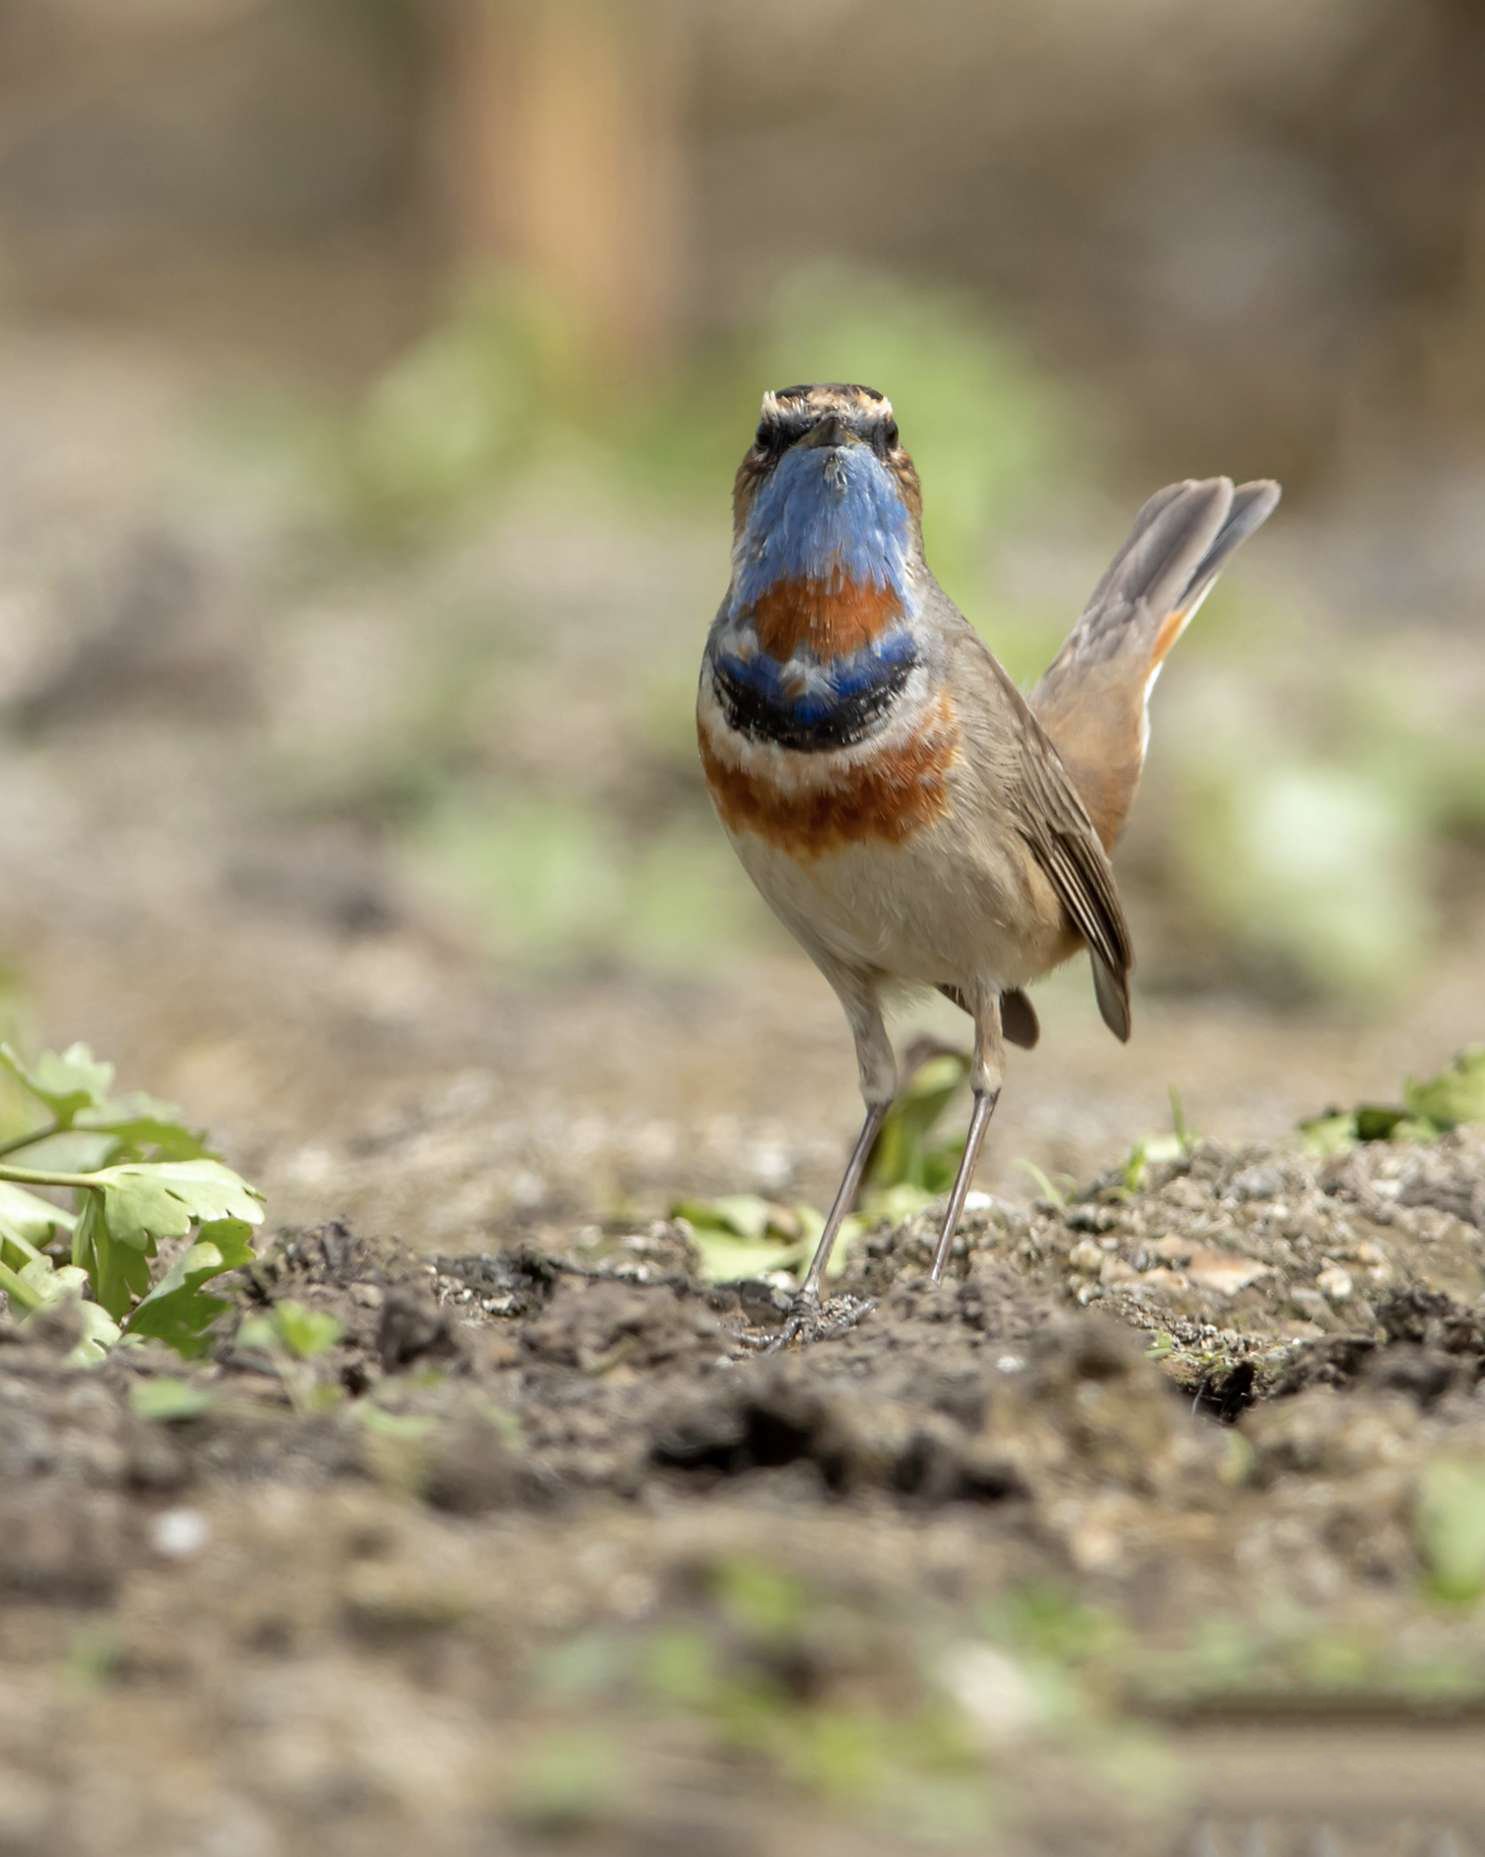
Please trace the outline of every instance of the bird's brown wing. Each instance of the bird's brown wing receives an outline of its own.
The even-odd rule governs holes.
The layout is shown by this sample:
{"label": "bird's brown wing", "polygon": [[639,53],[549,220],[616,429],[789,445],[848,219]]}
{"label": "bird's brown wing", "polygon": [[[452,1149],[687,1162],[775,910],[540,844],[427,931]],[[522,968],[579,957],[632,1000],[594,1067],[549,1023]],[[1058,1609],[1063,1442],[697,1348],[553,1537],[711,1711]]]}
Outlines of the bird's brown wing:
{"label": "bird's brown wing", "polygon": [[1122,1041],[1129,1039],[1131,1024],[1128,976],[1134,962],[1130,935],[1110,865],[1088,813],[1052,745],[1028,709],[1017,826],[1090,953],[1097,1000],[1106,1025]]}
{"label": "bird's brown wing", "polygon": [[1110,864],[1087,808],[1055,746],[1006,671],[948,600],[944,599],[937,616],[951,642],[951,678],[968,692],[978,690],[983,700],[974,708],[992,722],[982,727],[973,746],[991,780],[996,810],[1015,828],[1060,903],[1072,930],[1089,949],[1097,998],[1104,1021],[1120,1040],[1127,1040],[1131,1027],[1128,976],[1133,964],[1131,939]]}

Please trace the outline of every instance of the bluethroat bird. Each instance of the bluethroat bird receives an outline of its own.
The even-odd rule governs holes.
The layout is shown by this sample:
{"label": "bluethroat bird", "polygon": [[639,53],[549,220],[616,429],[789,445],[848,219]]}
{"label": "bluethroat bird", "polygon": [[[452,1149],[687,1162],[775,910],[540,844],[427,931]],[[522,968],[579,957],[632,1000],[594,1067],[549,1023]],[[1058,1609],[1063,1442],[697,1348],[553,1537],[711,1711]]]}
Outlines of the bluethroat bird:
{"label": "bluethroat bird", "polygon": [[1148,699],[1164,660],[1232,553],[1276,508],[1279,486],[1217,478],[1171,484],[1148,499],[1061,651],[1026,698],[936,581],[923,556],[920,483],[887,398],[867,386],[830,383],[765,392],[756,433],[735,478],[732,580],[707,638],[698,693],[699,750],[714,806],[748,874],[836,991],[853,1035],[866,1116],[801,1290],[802,1306],[817,1304],[833,1245],[897,1087],[896,1059],[883,1022],[883,994],[902,987],[938,988],[973,1019],[972,1116],[930,1272],[940,1280],[1003,1077],[1004,1043],[1033,1048],[1040,1028],[1025,988],[1086,949],[1101,1017],[1120,1041],[1130,1036],[1131,938],[1109,859],[1134,800],[1148,740]]}

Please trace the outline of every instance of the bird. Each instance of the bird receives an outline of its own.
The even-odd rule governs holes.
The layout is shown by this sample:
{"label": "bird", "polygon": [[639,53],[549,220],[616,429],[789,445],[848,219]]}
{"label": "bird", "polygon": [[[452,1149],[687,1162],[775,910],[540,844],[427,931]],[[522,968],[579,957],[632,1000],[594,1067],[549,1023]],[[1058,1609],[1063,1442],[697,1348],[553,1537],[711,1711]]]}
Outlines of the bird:
{"label": "bird", "polygon": [[1040,1027],[1026,988],[1085,950],[1102,1019],[1121,1042],[1130,1036],[1133,944],[1109,859],[1134,802],[1149,740],[1148,700],[1165,660],[1235,550],[1277,507],[1279,485],[1216,477],[1172,483],[1148,498],[1051,666],[1025,696],[932,574],[923,554],[921,483],[887,396],[865,385],[831,382],[769,390],[734,482],[731,581],[706,637],[697,694],[697,737],[706,785],[722,825],[749,877],[837,994],[853,1039],[865,1117],[794,1306],[817,1312],[831,1252],[899,1083],[883,1006],[897,992],[936,989],[969,1014],[973,1028],[969,1130],[938,1234],[929,1279],[940,1282],[1004,1077],[1006,1044],[1034,1048]]}

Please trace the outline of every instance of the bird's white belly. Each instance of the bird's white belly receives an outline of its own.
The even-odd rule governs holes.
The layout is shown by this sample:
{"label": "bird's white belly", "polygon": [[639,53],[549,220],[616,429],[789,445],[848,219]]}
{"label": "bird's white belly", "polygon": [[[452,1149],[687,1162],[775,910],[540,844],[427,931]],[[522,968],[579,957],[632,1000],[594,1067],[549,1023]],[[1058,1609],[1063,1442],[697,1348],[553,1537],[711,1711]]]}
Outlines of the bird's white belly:
{"label": "bird's white belly", "polygon": [[729,834],[739,857],[767,902],[807,948],[855,970],[871,970],[907,984],[967,983],[978,979],[1000,988],[1027,984],[1049,965],[1040,949],[1026,946],[1012,926],[1026,915],[1013,904],[1015,873],[959,843],[952,820],[914,835],[906,844],[847,846],[818,856],[800,857],[748,831]]}

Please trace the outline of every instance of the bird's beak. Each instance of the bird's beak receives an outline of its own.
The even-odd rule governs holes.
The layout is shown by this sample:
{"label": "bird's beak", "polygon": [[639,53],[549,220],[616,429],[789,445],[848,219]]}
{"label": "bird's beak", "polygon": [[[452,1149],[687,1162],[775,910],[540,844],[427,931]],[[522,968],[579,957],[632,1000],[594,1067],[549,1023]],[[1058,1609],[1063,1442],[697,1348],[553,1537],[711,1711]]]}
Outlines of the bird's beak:
{"label": "bird's beak", "polygon": [[798,442],[798,448],[836,447],[848,441],[852,435],[839,416],[834,413],[823,415]]}

